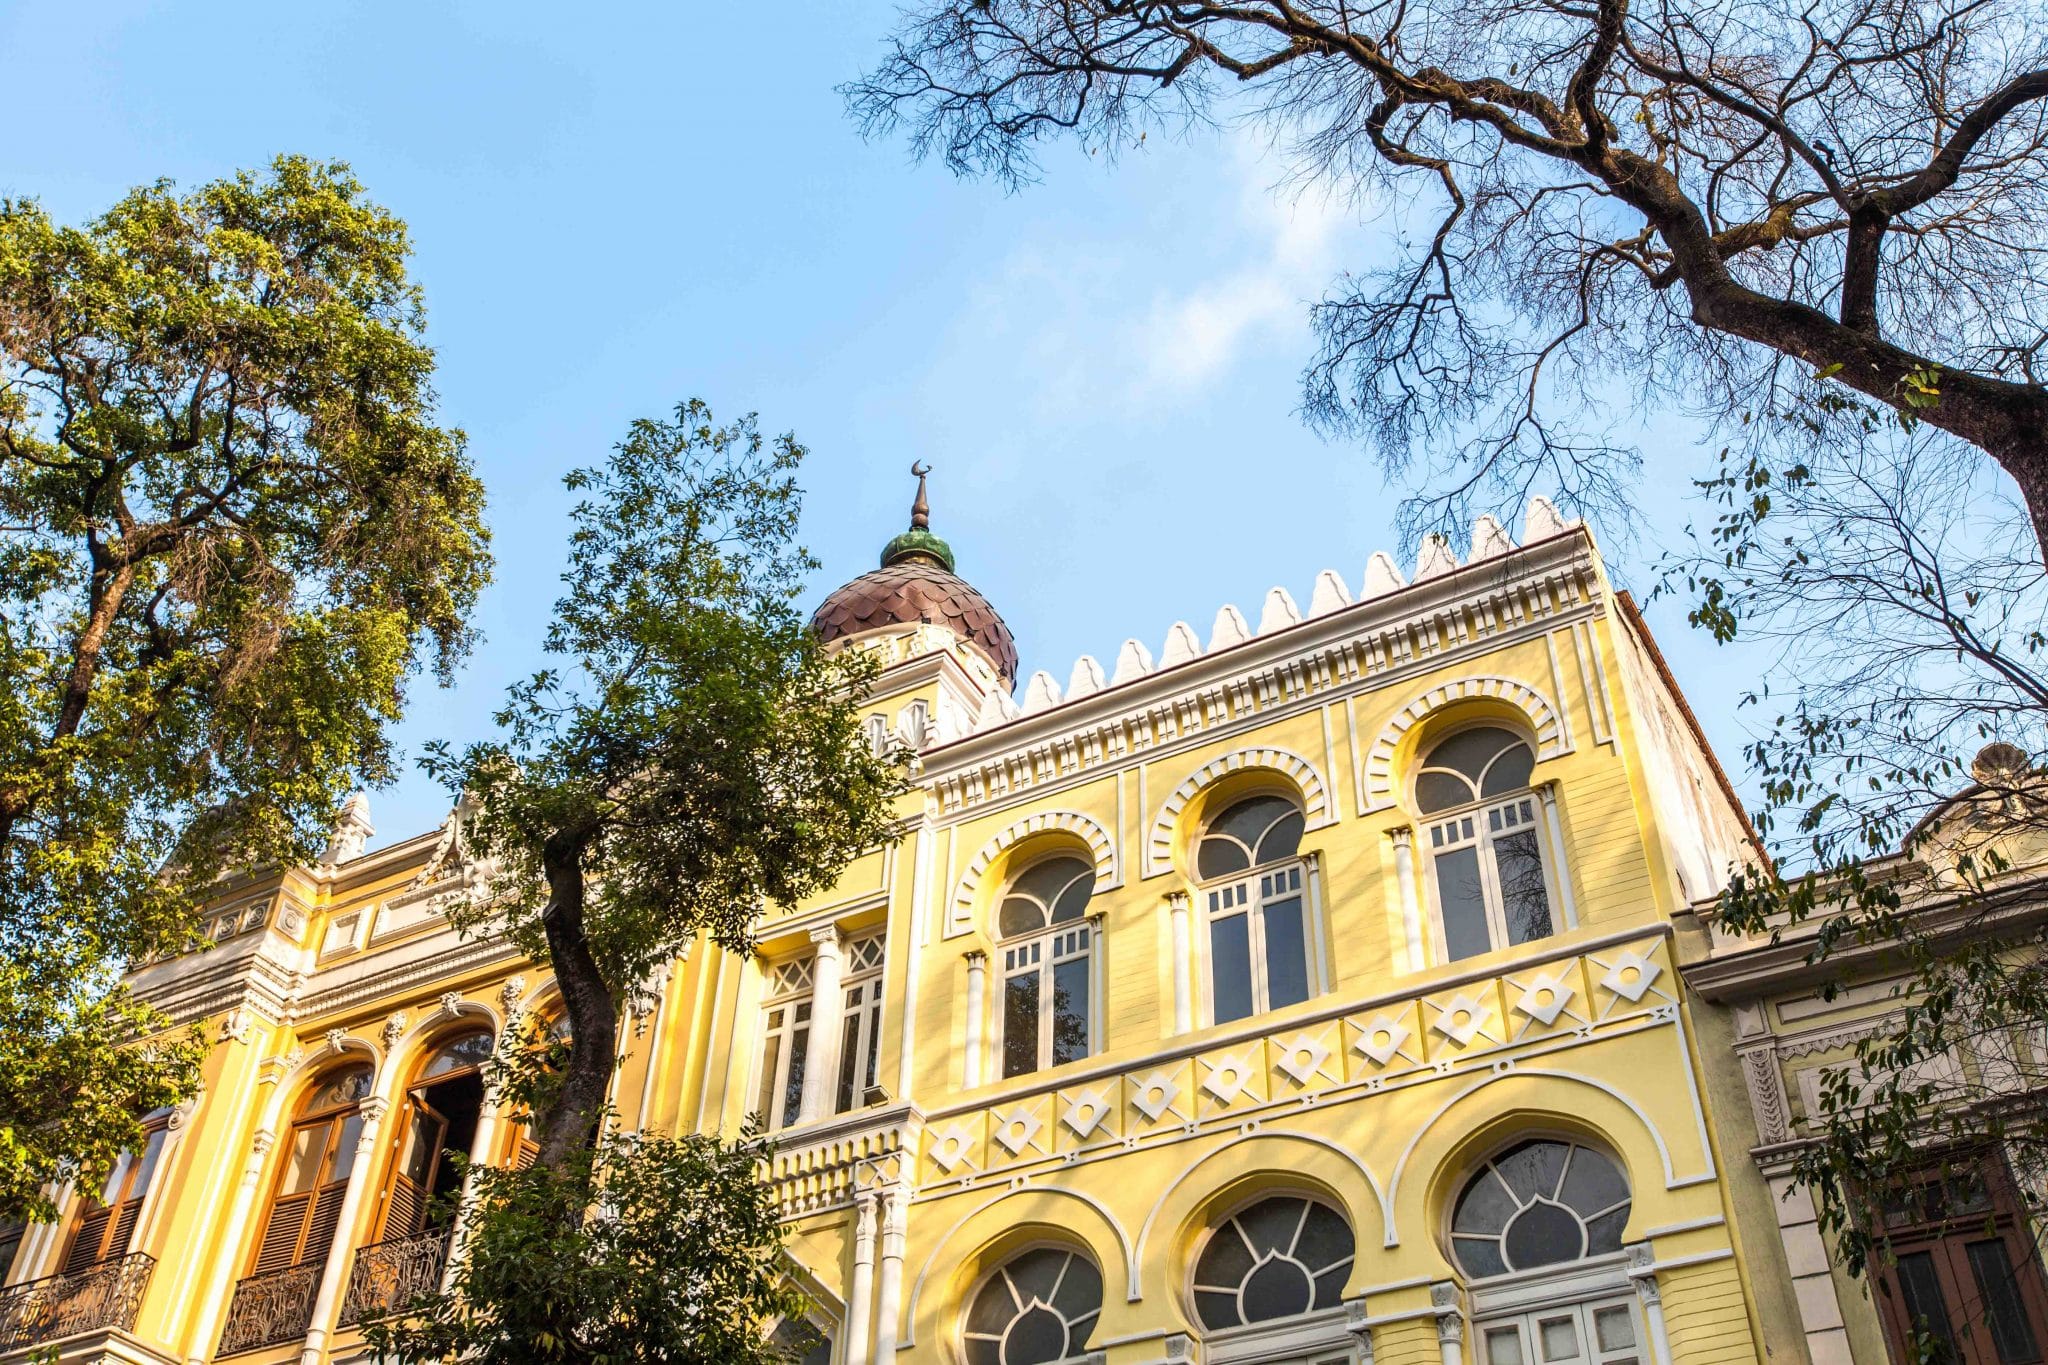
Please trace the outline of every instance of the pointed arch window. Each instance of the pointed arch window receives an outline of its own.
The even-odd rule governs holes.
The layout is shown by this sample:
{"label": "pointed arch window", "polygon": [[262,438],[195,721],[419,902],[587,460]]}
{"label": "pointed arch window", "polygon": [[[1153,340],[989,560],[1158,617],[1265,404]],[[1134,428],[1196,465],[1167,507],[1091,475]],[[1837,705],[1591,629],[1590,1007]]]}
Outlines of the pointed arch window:
{"label": "pointed arch window", "polygon": [[[145,1119],[142,1140],[135,1150],[122,1152],[98,1194],[85,1203],[62,1265],[62,1273],[73,1274],[94,1265],[125,1256],[149,1192],[168,1133],[169,1110],[160,1110]],[[0,1277],[6,1272],[5,1259],[11,1259],[11,1247],[8,1256],[0,1259]]]}
{"label": "pointed arch window", "polygon": [[1002,968],[999,1052],[1005,1079],[1076,1060],[1096,1051],[1094,995],[1094,927],[1086,915],[1096,879],[1092,861],[1064,854],[1031,865],[1009,886],[998,908],[997,922]]}
{"label": "pointed arch window", "polygon": [[1480,726],[1455,733],[1431,748],[1416,776],[1415,800],[1425,818],[1435,889],[1436,925],[1444,959],[1452,961],[1550,936],[1555,930],[1538,797],[1529,785],[1536,757],[1526,740],[1498,726]]}
{"label": "pointed arch window", "polygon": [[1203,882],[1210,1023],[1221,1023],[1306,1001],[1314,991],[1313,920],[1304,892],[1303,865],[1297,853],[1306,822],[1298,806],[1285,796],[1255,795],[1230,805],[1211,821],[1196,846],[1197,877]]}
{"label": "pointed arch window", "polygon": [[1213,1230],[1196,1261],[1192,1285],[1197,1315],[1205,1326],[1215,1331],[1293,1317],[1338,1306],[1355,1257],[1355,1238],[1346,1218],[1321,1201],[1293,1196],[1265,1199],[1226,1219]]}
{"label": "pointed arch window", "polygon": [[963,1349],[966,1365],[1049,1365],[1081,1358],[1101,1312],[1103,1288],[1100,1272],[1087,1257],[1061,1247],[1040,1247],[1021,1254],[994,1272],[971,1299],[964,1325]]}

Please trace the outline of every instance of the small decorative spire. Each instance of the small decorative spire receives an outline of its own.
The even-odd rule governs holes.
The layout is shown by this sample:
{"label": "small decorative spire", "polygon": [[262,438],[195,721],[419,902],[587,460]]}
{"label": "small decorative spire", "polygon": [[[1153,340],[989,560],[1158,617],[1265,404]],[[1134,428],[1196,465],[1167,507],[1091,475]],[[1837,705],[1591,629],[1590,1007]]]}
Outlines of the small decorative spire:
{"label": "small decorative spire", "polygon": [[927,477],[931,470],[931,465],[915,460],[909,470],[917,480],[917,490],[912,507],[910,527],[914,530],[929,530],[929,506],[927,496]]}

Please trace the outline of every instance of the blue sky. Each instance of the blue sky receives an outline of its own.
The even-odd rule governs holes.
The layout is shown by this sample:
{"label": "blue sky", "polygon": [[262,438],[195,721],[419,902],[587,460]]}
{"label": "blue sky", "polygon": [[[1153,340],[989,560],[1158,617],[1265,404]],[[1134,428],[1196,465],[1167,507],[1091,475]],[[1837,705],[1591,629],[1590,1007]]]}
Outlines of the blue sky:
{"label": "blue sky", "polygon": [[[500,568],[480,614],[486,641],[451,692],[420,685],[401,742],[480,736],[507,680],[533,667],[564,556],[564,470],[599,459],[630,420],[700,394],[722,415],[753,411],[812,446],[805,539],[824,561],[817,594],[865,569],[906,518],[912,458],[933,463],[934,524],[1015,631],[1025,664],[1064,678],[1084,651],[1109,664],[1126,635],[1157,651],[1171,623],[1186,618],[1205,639],[1218,605],[1233,600],[1254,617],[1268,586],[1285,584],[1304,605],[1317,570],[1334,566],[1356,590],[1370,552],[1393,547],[1394,494],[1361,449],[1312,436],[1296,417],[1308,304],[1339,270],[1371,267],[1388,228],[1271,192],[1283,168],[1229,129],[1190,141],[1162,139],[1111,167],[1075,150],[1050,157],[1045,183],[1016,196],[910,161],[901,143],[863,144],[832,91],[875,53],[894,8],[865,0],[765,12],[748,6],[335,3],[331,5],[101,3],[0,9],[15,115],[0,193],[37,196],[61,220],[87,219],[132,185],[164,176],[191,185],[288,151],[349,160],[374,196],[412,224],[446,421],[464,428],[489,492]],[[1735,702],[1760,662],[1694,637],[1669,604],[1651,607],[1661,643],[1731,770],[1745,731]],[[1683,475],[1710,462],[1695,433],[1667,422],[1639,435],[1658,470],[1632,545],[1604,534],[1622,581],[1643,585],[1658,542],[1686,525]],[[440,820],[448,798],[415,772],[372,800],[381,843]]]}

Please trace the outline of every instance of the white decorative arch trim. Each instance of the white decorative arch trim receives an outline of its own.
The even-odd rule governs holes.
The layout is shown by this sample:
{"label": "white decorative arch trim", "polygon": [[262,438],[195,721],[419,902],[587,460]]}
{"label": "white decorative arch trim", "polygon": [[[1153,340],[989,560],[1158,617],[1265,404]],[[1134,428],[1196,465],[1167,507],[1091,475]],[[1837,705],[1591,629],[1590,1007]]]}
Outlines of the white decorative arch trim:
{"label": "white decorative arch trim", "polygon": [[1165,872],[1170,869],[1174,834],[1182,811],[1199,792],[1228,775],[1249,770],[1271,770],[1288,778],[1302,793],[1306,828],[1315,829],[1333,822],[1335,816],[1324,777],[1308,759],[1290,751],[1270,746],[1254,746],[1236,750],[1209,761],[1180,783],[1166,798],[1152,824],[1147,847],[1148,875]]}
{"label": "white decorative arch trim", "polygon": [[913,1283],[899,1341],[902,1346],[913,1345],[920,1301],[927,1279],[955,1236],[968,1222],[995,1205],[1019,1195],[1047,1195],[1073,1199],[1092,1209],[1102,1218],[1116,1240],[1117,1250],[1122,1256],[1128,1302],[1140,1301],[1140,1279],[1137,1253],[1121,1223],[1107,1206],[1097,1198],[1076,1190],[1054,1186],[1025,1184],[1014,1187],[986,1201],[957,1219],[937,1241]]}
{"label": "white decorative arch trim", "polygon": [[1435,686],[1420,694],[1395,713],[1372,746],[1365,763],[1365,814],[1395,805],[1397,781],[1393,769],[1394,756],[1403,739],[1413,727],[1434,712],[1469,701],[1486,700],[1504,703],[1519,711],[1536,737],[1538,762],[1570,750],[1558,705],[1538,689],[1522,681],[1497,675],[1483,675]]}
{"label": "white decorative arch trim", "polygon": [[[1640,1122],[1655,1146],[1661,1162],[1666,1189],[1676,1189],[1695,1180],[1682,1180],[1676,1175],[1670,1150],[1660,1129],[1640,1105],[1609,1083],[1580,1073],[1543,1068],[1508,1067],[1478,1079],[1441,1104],[1411,1136],[1393,1170],[1387,1192],[1387,1222],[1385,1247],[1398,1246],[1395,1204],[1408,1162],[1425,1135],[1455,1106],[1476,1092],[1497,1081],[1515,1077],[1548,1077],[1581,1084],[1607,1095],[1628,1109]],[[1707,1168],[1702,1179],[1711,1179],[1715,1175],[1710,1149],[1706,1155]],[[1618,1149],[1620,1145],[1610,1133],[1607,1139]]]}
{"label": "white decorative arch trim", "polygon": [[1223,1153],[1244,1142],[1277,1139],[1328,1149],[1354,1168],[1378,1201],[1383,1219],[1390,1228],[1393,1215],[1388,1196],[1365,1163],[1352,1151],[1337,1142],[1318,1135],[1286,1129],[1273,1129],[1240,1134],[1212,1149],[1183,1168],[1163,1190],[1141,1226],[1135,1252],[1141,1259],[1154,1226],[1174,1192],[1199,1169]]}
{"label": "white decorative arch trim", "polygon": [[1095,819],[1079,812],[1060,810],[1037,813],[1018,821],[997,833],[974,855],[958,883],[947,913],[946,934],[950,936],[972,929],[973,906],[980,884],[996,861],[1007,849],[1030,837],[1058,830],[1077,836],[1088,845],[1095,862],[1097,892],[1122,886],[1120,862],[1111,834]]}

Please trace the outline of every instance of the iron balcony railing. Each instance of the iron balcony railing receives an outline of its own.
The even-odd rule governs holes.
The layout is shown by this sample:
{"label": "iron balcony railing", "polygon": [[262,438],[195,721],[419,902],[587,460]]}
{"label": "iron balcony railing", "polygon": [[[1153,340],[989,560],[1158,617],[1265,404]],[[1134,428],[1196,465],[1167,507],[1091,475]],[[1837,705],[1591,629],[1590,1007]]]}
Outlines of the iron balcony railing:
{"label": "iron balcony railing", "polygon": [[46,1277],[0,1290],[0,1352],[46,1344],[63,1338],[92,1331],[132,1330],[139,1303],[156,1261],[153,1257],[138,1253],[100,1263],[77,1272]]}
{"label": "iron balcony railing", "polygon": [[370,1320],[403,1310],[415,1298],[438,1291],[447,1263],[451,1234],[446,1229],[372,1244],[358,1249],[337,1323],[345,1326]]}
{"label": "iron balcony railing", "polygon": [[314,1262],[249,1276],[237,1283],[218,1351],[223,1356],[303,1338],[310,1325],[322,1264]]}

